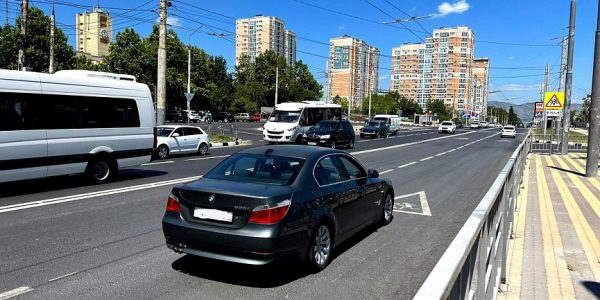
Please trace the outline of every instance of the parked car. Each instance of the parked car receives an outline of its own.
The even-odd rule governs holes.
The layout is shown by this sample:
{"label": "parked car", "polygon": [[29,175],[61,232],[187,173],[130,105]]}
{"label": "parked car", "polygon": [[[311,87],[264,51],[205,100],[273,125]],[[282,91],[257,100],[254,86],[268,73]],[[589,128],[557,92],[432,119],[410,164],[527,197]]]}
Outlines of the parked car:
{"label": "parked car", "polygon": [[192,122],[196,123],[200,121],[200,116],[197,111],[193,110],[183,110],[180,112],[182,112],[184,119],[184,121],[187,121],[189,119],[190,122]]}
{"label": "parked car", "polygon": [[444,121],[439,125],[438,129],[438,133],[442,133],[446,132],[452,134],[454,134],[456,131],[456,126],[454,122],[452,121]]}
{"label": "parked car", "polygon": [[229,122],[233,122],[235,120],[235,116],[234,118],[233,114],[226,112],[218,112],[211,116],[213,121]]}
{"label": "parked car", "polygon": [[186,118],[182,112],[183,111],[168,109],[167,108],[165,116],[165,120],[168,122],[180,122],[184,120]]}
{"label": "parked car", "polygon": [[400,117],[397,115],[375,115],[372,120],[375,121],[384,121],[389,127],[390,134],[397,135],[397,133],[400,128]]}
{"label": "parked car", "polygon": [[388,137],[389,135],[389,127],[385,122],[379,121],[367,121],[364,126],[360,130],[360,137],[363,138],[367,136],[372,137]]}
{"label": "parked car", "polygon": [[479,129],[480,127],[479,121],[472,121],[470,125],[470,128],[473,129]]}
{"label": "parked car", "polygon": [[350,148],[354,148],[355,136],[353,127],[351,123],[345,120],[323,120],[318,122],[315,126],[310,128],[303,136],[303,143],[310,145],[327,146],[335,149],[339,146],[344,145]]}
{"label": "parked car", "polygon": [[256,113],[251,116],[251,120],[249,121],[256,122],[260,122],[261,120],[261,114]]}
{"label": "parked car", "polygon": [[515,126],[509,125],[507,125],[503,127],[501,133],[501,138],[508,137],[516,138],[516,131]]}
{"label": "parked car", "polygon": [[234,116],[234,120],[237,122],[246,122],[251,121],[251,117],[249,113],[239,113]]}
{"label": "parked car", "polygon": [[488,128],[496,128],[496,123],[494,122],[489,122],[488,124]]}
{"label": "parked car", "polygon": [[456,121],[455,124],[457,129],[461,129],[465,127],[464,126],[462,122],[460,121]]}
{"label": "parked car", "polygon": [[208,152],[210,144],[208,135],[198,127],[188,126],[165,125],[165,126],[157,126],[157,141],[156,156],[162,160],[172,154],[179,153],[198,153],[203,155]]}
{"label": "parked car", "polygon": [[487,121],[480,121],[479,124],[480,128],[487,128],[488,126],[488,125]]}
{"label": "parked car", "polygon": [[173,188],[167,200],[166,211],[162,220],[162,227],[167,247],[177,252],[218,260],[253,265],[264,265],[284,256],[296,257],[305,262],[315,271],[320,271],[328,265],[333,257],[333,249],[362,229],[372,224],[386,225],[393,220],[394,190],[390,180],[380,178],[376,170],[367,169],[351,155],[341,150],[293,145],[268,145],[244,149],[227,158],[199,179]]}

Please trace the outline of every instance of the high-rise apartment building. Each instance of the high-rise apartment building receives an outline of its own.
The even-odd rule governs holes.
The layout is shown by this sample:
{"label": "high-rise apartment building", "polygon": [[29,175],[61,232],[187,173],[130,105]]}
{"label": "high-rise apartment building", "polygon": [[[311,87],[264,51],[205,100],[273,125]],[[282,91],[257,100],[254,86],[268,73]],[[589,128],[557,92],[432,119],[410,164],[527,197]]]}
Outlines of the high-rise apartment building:
{"label": "high-rise apartment building", "polygon": [[478,112],[485,117],[486,116],[488,99],[489,91],[489,68],[490,62],[489,58],[475,58],[473,61],[472,82],[473,80],[472,89],[473,89],[472,94],[473,95],[472,100],[472,109]]}
{"label": "high-rise apartment building", "polygon": [[86,56],[93,61],[102,61],[104,57],[108,55],[111,41],[112,39],[112,19],[107,12],[96,6],[91,13],[86,12],[77,14],[76,17],[76,50],[77,52]]}
{"label": "high-rise apartment building", "polygon": [[473,63],[474,33],[467,27],[454,27],[433,30],[433,36],[425,38],[425,43],[403,45],[392,50],[392,69],[390,89],[399,93],[417,102],[422,108],[426,108],[428,101],[442,100],[448,108],[458,113],[470,110],[469,103],[471,99],[471,84]]}
{"label": "high-rise apartment building", "polygon": [[296,37],[295,33],[284,28],[285,24],[282,20],[276,17],[257,15],[255,17],[236,20],[236,66],[241,56],[245,54],[249,56],[251,62],[254,62],[257,56],[265,51],[270,50],[276,54],[285,58],[287,63],[291,65],[296,61]]}
{"label": "high-rise apartment building", "polygon": [[334,38],[330,40],[330,52],[328,68],[329,87],[328,89],[331,98],[338,96],[348,99],[352,107],[357,108],[361,108],[363,99],[378,90],[380,52],[378,48],[373,47],[361,40],[346,35],[338,38]]}

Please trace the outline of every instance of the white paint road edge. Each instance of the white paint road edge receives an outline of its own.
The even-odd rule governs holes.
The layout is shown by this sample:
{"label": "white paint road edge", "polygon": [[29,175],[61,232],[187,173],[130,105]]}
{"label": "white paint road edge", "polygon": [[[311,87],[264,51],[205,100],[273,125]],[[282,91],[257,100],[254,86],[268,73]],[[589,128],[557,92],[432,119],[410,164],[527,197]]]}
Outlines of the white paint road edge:
{"label": "white paint road edge", "polygon": [[122,193],[170,185],[187,182],[201,178],[203,176],[191,176],[193,177],[188,177],[164,181],[125,187],[87,193],[82,194],[59,197],[48,199],[29,202],[10,205],[0,207],[0,213],[2,213],[26,209],[55,204],[75,201],[97,197]]}
{"label": "white paint road edge", "polygon": [[34,289],[28,286],[23,286],[6,292],[0,293],[0,300],[3,300],[18,296],[31,291]]}

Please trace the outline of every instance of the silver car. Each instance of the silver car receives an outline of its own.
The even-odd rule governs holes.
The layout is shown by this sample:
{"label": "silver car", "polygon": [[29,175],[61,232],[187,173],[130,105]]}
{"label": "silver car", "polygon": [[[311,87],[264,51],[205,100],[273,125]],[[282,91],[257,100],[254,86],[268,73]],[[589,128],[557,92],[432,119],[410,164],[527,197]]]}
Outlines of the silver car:
{"label": "silver car", "polygon": [[166,125],[157,127],[157,141],[156,156],[161,159],[163,159],[174,153],[194,153],[205,154],[208,152],[210,143],[208,135],[200,128],[192,126],[186,126]]}

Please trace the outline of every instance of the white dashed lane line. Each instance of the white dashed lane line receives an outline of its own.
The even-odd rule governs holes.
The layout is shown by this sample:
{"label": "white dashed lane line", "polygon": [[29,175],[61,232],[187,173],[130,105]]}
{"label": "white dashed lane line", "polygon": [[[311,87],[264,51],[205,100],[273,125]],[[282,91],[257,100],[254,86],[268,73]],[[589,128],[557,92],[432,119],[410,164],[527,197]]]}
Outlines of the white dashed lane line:
{"label": "white dashed lane line", "polygon": [[141,166],[147,166],[154,165],[167,164],[174,163],[174,161],[161,161],[159,162],[155,162],[142,164]]}
{"label": "white dashed lane line", "polygon": [[23,286],[6,292],[0,293],[0,300],[3,300],[18,296],[24,294],[33,290],[33,288],[27,286]]}
{"label": "white dashed lane line", "polygon": [[424,158],[420,160],[421,162],[424,161],[434,158],[434,156],[430,156],[425,158]]}
{"label": "white dashed lane line", "polygon": [[224,158],[229,156],[231,155],[222,155],[218,156],[214,156],[208,157],[196,158],[186,159],[186,161],[190,161],[205,160],[220,158]]}
{"label": "white dashed lane line", "polygon": [[410,162],[412,163],[408,163],[397,167],[399,169],[410,166],[410,165],[417,164],[417,162]]}
{"label": "white dashed lane line", "polygon": [[390,170],[383,171],[378,174],[383,174],[393,171],[393,169],[388,169]]}

